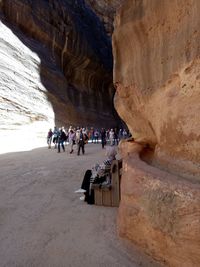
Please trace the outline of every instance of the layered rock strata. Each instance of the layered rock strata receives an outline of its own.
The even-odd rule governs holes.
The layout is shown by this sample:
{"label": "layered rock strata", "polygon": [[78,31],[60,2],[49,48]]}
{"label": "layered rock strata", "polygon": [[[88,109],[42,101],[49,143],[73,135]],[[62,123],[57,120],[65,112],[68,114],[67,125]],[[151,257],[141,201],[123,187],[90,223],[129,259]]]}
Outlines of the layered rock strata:
{"label": "layered rock strata", "polygon": [[[50,1],[18,0],[2,0],[0,7],[3,14],[1,14],[2,28],[5,23],[4,18],[7,22],[6,27],[12,29],[6,32],[11,34],[1,35],[1,56],[4,62],[1,69],[4,77],[1,85],[2,105],[1,109],[5,115],[1,115],[1,121],[6,128],[16,128],[16,125],[23,128],[25,124],[31,124],[34,119],[42,123],[49,122],[49,126],[53,127],[54,123],[59,126],[66,125],[110,126],[115,124],[115,111],[112,103],[114,91],[112,83],[112,54],[111,41],[105,30],[103,24],[98,17],[84,1],[67,1],[63,0],[59,1],[54,0]],[[43,97],[40,97],[42,90],[47,101],[43,102]],[[8,63],[9,57],[14,63],[13,65]],[[51,113],[47,112],[49,105],[51,108]],[[31,53],[37,56],[32,60]],[[18,39],[17,47],[13,41]],[[36,104],[34,94],[38,95]],[[37,106],[41,108],[38,113]],[[25,95],[29,96],[27,101]],[[27,50],[31,51],[26,54]],[[21,48],[19,44],[21,40]],[[43,113],[43,109],[47,110]]]}
{"label": "layered rock strata", "polygon": [[[200,36],[200,19],[199,15],[200,5],[199,0],[173,1],[150,1],[146,0],[133,1],[127,0],[116,18],[113,38],[114,58],[114,80],[116,85],[115,106],[119,114],[127,124],[137,143],[141,144],[145,148],[135,156],[134,149],[129,152],[129,156],[125,155],[124,164],[124,172],[122,182],[122,197],[119,220],[119,230],[121,234],[135,241],[149,253],[168,262],[169,266],[198,266],[200,262],[199,254],[200,250],[199,228],[200,214],[199,184],[200,180],[200,159],[199,155],[200,141],[199,136],[200,128],[198,120],[200,93],[200,48],[199,44]],[[122,154],[128,149],[126,144],[122,149]]]}

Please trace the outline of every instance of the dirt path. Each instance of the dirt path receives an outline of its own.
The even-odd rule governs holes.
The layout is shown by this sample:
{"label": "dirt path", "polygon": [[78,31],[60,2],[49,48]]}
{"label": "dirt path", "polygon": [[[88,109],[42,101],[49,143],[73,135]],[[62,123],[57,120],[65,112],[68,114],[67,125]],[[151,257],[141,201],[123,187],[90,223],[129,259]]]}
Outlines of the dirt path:
{"label": "dirt path", "polygon": [[127,243],[117,237],[116,230],[116,222],[117,208],[101,207],[89,205],[79,200],[79,195],[73,193],[80,185],[85,170],[95,163],[101,161],[104,157],[104,152],[100,147],[100,145],[88,144],[86,148],[86,155],[83,156],[71,155],[67,152],[58,154],[54,149],[41,148],[26,152],[13,153],[0,155],[0,266],[13,267],[13,266],[22,267],[63,267],[102,266],[111,267],[158,266],[137,252],[130,249]]}

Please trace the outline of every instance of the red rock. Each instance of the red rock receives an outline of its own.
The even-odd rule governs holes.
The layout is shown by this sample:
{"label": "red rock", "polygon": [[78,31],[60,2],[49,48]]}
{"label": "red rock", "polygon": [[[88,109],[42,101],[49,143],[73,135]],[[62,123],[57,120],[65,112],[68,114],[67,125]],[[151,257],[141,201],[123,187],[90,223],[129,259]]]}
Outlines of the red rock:
{"label": "red rock", "polygon": [[[140,159],[139,154],[143,147],[135,143],[127,142],[121,143],[121,152],[123,156],[123,174],[121,184],[121,200],[118,218],[118,231],[121,236],[129,239],[142,248],[146,253],[151,255],[156,259],[162,262],[166,262],[168,266],[181,266],[186,267],[199,266],[200,262],[200,184],[182,178],[163,171],[149,165]],[[129,152],[126,155],[127,148]]]}
{"label": "red rock", "polygon": [[199,81],[200,57],[199,41],[200,37],[200,18],[199,14],[200,4],[199,0],[173,1],[164,0],[160,1],[135,1],[127,0],[115,20],[115,30],[113,35],[114,61],[114,80],[116,85],[115,106],[122,119],[126,122],[136,142],[142,144],[141,151],[134,152],[135,144],[122,144],[121,152],[124,157],[124,168],[122,178],[122,197],[119,214],[119,233],[135,242],[149,254],[158,259],[167,262],[169,266],[200,266],[200,260],[200,167],[200,140],[199,136],[200,130],[198,115],[200,111],[200,85]]}

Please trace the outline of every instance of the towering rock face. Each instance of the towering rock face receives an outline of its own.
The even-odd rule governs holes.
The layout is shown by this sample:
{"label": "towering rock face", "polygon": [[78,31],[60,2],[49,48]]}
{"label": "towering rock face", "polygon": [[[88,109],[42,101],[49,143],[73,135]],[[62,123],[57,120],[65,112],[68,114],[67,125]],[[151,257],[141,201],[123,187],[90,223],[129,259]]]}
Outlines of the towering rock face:
{"label": "towering rock face", "polygon": [[[4,62],[1,66],[1,71],[4,77],[1,81],[2,110],[4,115],[1,116],[2,123],[7,129],[11,123],[11,128],[22,128],[25,124],[30,125],[34,121],[41,122],[47,131],[47,124],[52,127],[54,123],[59,126],[73,124],[73,125],[104,126],[115,124],[114,110],[112,102],[114,91],[112,84],[112,56],[111,41],[105,30],[103,24],[98,17],[84,1],[64,0],[58,1],[54,0],[48,1],[44,0],[40,1],[28,0],[2,0],[0,6],[1,12],[1,29],[3,32],[6,28],[7,35],[1,35],[0,52]],[[6,63],[10,57],[14,64]],[[22,98],[27,95],[29,100]],[[16,46],[14,40],[18,40]],[[9,27],[13,31],[8,31]],[[35,105],[36,98],[38,101]]]}
{"label": "towering rock face", "polygon": [[[134,137],[136,142],[141,144],[140,148],[135,143],[131,142],[121,147],[121,152],[124,156],[124,170],[122,182],[122,198],[119,217],[119,225],[120,233],[135,241],[157,258],[166,260],[170,266],[200,266],[200,229],[199,225],[200,217],[200,189],[199,185],[200,179],[200,141],[199,136],[200,128],[198,118],[200,110],[200,48],[199,44],[200,38],[200,19],[199,15],[200,5],[199,0],[173,1],[156,1],[140,0],[136,1],[126,0],[116,19],[116,26],[113,37],[114,57],[114,79],[116,86],[115,106],[119,114],[127,124]],[[140,161],[144,159],[147,163]]]}
{"label": "towering rock face", "polygon": [[121,13],[118,17],[116,21],[117,30],[115,32],[113,41],[114,45],[115,63],[115,83],[117,83],[117,92],[115,100],[115,105],[120,115],[127,123],[131,131],[136,139],[149,144],[155,150],[154,155],[157,161],[164,166],[170,163],[170,169],[178,167],[178,171],[187,172],[189,166],[186,163],[190,160],[190,173],[199,176],[199,171],[200,155],[198,152],[200,148],[200,139],[199,137],[200,127],[198,123],[198,114],[200,110],[199,99],[200,90],[199,67],[200,62],[199,58],[200,54],[199,42],[200,38],[199,28],[200,22],[199,13],[200,5],[199,1],[188,0],[182,5],[180,0],[172,4],[167,1],[136,1],[133,5],[132,1],[127,1]]}

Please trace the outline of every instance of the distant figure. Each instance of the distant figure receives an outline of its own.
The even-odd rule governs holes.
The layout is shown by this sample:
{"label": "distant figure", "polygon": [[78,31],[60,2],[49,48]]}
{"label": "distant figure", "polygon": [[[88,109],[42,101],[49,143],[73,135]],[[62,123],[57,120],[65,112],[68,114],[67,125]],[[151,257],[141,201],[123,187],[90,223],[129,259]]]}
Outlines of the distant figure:
{"label": "distant figure", "polygon": [[118,135],[119,141],[123,138],[123,130],[120,128]]}
{"label": "distant figure", "polygon": [[78,144],[80,137],[80,129],[78,129],[80,128],[76,129],[76,132],[75,141],[78,149]]}
{"label": "distant figure", "polygon": [[60,145],[62,147],[63,151],[64,152],[65,152],[65,148],[64,143],[67,139],[67,137],[65,133],[62,128],[59,129],[58,138],[58,153],[60,153]]}
{"label": "distant figure", "polygon": [[85,154],[85,144],[88,140],[88,136],[84,133],[83,132],[81,128],[80,130],[80,134],[78,138],[80,139],[77,140],[78,148],[77,155],[80,155],[80,151],[82,148],[82,154]]}
{"label": "distant figure", "polygon": [[71,128],[69,132],[68,137],[70,149],[70,154],[72,154],[74,150],[73,149],[74,144],[75,146],[75,141],[76,135],[75,131]]}
{"label": "distant figure", "polygon": [[71,130],[73,130],[72,126],[70,126],[68,130],[68,134]]}
{"label": "distant figure", "polygon": [[56,149],[57,148],[58,140],[58,136],[59,132],[56,126],[54,128],[53,134],[53,138],[54,148]]}
{"label": "distant figure", "polygon": [[123,134],[122,132],[123,138],[124,139],[128,138],[127,137],[127,133],[126,129],[123,129]]}
{"label": "distant figure", "polygon": [[94,138],[94,128],[92,126],[90,132],[90,137],[93,144]]}
{"label": "distant figure", "polygon": [[102,150],[106,144],[106,130],[103,128],[102,127],[101,134],[101,138]]}
{"label": "distant figure", "polygon": [[94,133],[94,142],[97,143],[98,143],[99,133],[97,129],[96,129]]}
{"label": "distant figure", "polygon": [[114,130],[114,145],[118,145],[119,142],[118,137],[118,131],[116,127]]}
{"label": "distant figure", "polygon": [[47,136],[47,141],[48,147],[50,150],[51,146],[52,138],[53,134],[52,129],[49,129]]}
{"label": "distant figure", "polygon": [[109,139],[111,147],[113,144],[114,146],[114,131],[112,128],[109,133]]}
{"label": "distant figure", "polygon": [[109,135],[110,129],[107,129],[106,132],[106,141],[109,142]]}

